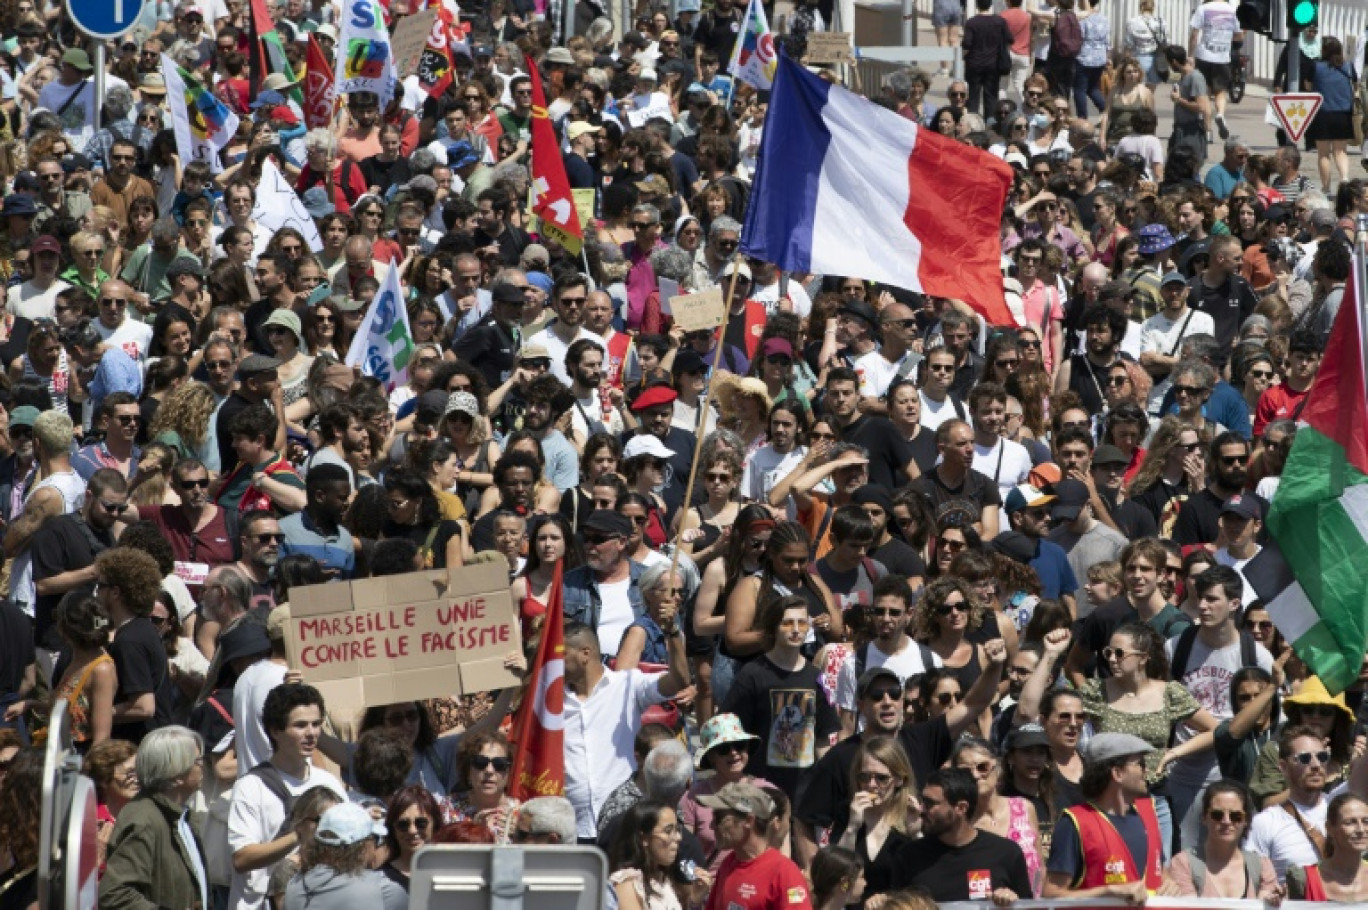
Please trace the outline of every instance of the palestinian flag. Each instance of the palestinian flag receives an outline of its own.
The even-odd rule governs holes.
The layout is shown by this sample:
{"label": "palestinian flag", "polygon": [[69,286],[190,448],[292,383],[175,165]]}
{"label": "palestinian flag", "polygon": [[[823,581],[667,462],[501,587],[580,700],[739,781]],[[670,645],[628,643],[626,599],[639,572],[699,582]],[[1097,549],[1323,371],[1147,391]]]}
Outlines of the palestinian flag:
{"label": "palestinian flag", "polygon": [[1365,384],[1365,328],[1360,310],[1360,256],[1355,254],[1355,268],[1348,283],[1320,367],[1300,418],[1301,422],[1266,523],[1273,540],[1245,569],[1245,574],[1266,605],[1276,626],[1332,694],[1341,692],[1356,679],[1368,644],[1368,393]]}
{"label": "palestinian flag", "polygon": [[[295,82],[296,77],[288,60],[282,40],[268,11],[264,0],[251,0],[251,15],[249,19],[249,54],[250,96],[254,101],[261,91],[261,83],[267,76],[277,73],[283,74],[290,82]],[[304,97],[299,85],[293,85],[283,93],[303,107]]]}

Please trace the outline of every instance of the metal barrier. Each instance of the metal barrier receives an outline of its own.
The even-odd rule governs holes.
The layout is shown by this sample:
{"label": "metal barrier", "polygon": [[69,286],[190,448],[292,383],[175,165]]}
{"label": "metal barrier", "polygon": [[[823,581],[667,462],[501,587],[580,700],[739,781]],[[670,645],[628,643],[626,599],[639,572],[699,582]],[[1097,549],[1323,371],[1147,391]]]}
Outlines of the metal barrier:
{"label": "metal barrier", "polygon": [[[1150,897],[1143,906],[1148,910],[1266,910],[1264,901],[1258,900]],[[1010,905],[1013,910],[1071,910],[1082,907],[1121,907],[1136,908],[1134,904],[1115,898],[1093,898],[1089,899],[1031,900],[1019,900]],[[998,910],[991,901],[940,902],[939,910]],[[1309,910],[1327,907],[1325,903],[1301,901],[1283,901],[1279,910]]]}
{"label": "metal barrier", "polygon": [[877,97],[880,93],[883,79],[891,73],[916,65],[928,70],[948,62],[955,78],[961,78],[963,70],[962,56],[959,48],[928,46],[896,47],[858,47],[859,88],[868,97]]}

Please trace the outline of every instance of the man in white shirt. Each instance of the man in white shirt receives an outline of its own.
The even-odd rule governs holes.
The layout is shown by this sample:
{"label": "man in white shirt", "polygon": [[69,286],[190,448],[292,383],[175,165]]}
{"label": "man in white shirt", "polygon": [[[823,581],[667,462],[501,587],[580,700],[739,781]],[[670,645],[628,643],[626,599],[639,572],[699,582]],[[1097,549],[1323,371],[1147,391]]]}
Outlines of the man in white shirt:
{"label": "man in white shirt", "polygon": [[841,720],[843,738],[856,732],[858,720],[857,694],[867,686],[866,676],[871,670],[882,668],[896,674],[900,683],[906,683],[907,679],[942,665],[941,659],[928,648],[913,641],[906,633],[911,617],[911,607],[914,595],[905,577],[887,574],[875,583],[872,595],[873,604],[869,609],[874,638],[847,656],[838,671],[835,701]]}
{"label": "man in white shirt", "polygon": [[1256,540],[1262,528],[1263,509],[1258,496],[1242,493],[1230,497],[1222,507],[1218,521],[1226,545],[1217,550],[1214,557],[1217,564],[1235,569],[1244,583],[1242,605],[1246,606],[1258,599],[1257,593],[1243,574],[1243,569],[1262,549]]}
{"label": "man in white shirt", "polygon": [[90,77],[94,70],[87,52],[75,47],[63,53],[59,78],[46,84],[39,93],[37,106],[55,113],[61,123],[62,130],[74,149],[84,149],[96,131],[95,122],[97,110],[94,82]]}
{"label": "man in white shirt", "polygon": [[571,432],[577,449],[583,450],[584,441],[596,433],[609,433],[615,437],[620,435],[625,426],[622,411],[624,404],[623,392],[617,389],[603,390],[605,352],[591,339],[583,338],[573,342],[569,347],[565,359],[565,365],[571,380],[571,391],[575,398],[575,406],[571,411]]}
{"label": "man in white shirt", "polygon": [[[1030,455],[1023,445],[999,435],[1005,423],[1007,394],[1001,385],[991,382],[984,382],[974,386],[969,395],[968,406],[972,419],[974,434],[974,450],[972,469],[993,480],[998,486],[1001,499],[1005,501],[1009,492],[1019,484],[1026,483],[1033,465]],[[1000,527],[1007,527],[1006,514],[999,512]]]}
{"label": "man in white shirt", "polygon": [[771,314],[777,310],[786,309],[805,319],[810,315],[812,305],[811,300],[805,289],[799,282],[787,279],[783,276],[776,265],[751,258],[747,260],[752,273],[752,286],[749,299],[765,304],[767,314]]}
{"label": "man in white shirt", "polygon": [[1149,413],[1158,415],[1164,397],[1169,387],[1169,375],[1178,360],[1182,339],[1188,335],[1215,334],[1214,321],[1209,314],[1191,309],[1187,304],[1189,292],[1187,278],[1181,273],[1173,270],[1162,277],[1160,290],[1163,302],[1163,310],[1142,322],[1139,362],[1155,380],[1147,406]]}
{"label": "man in white shirt", "polygon": [[895,367],[881,356],[875,337],[879,316],[869,304],[858,300],[846,300],[837,309],[836,340],[843,347],[837,357],[859,375],[859,393],[862,398],[878,400],[883,395],[894,374]]}
{"label": "man in white shirt", "polygon": [[313,687],[298,683],[277,686],[266,696],[261,720],[274,749],[270,759],[257,768],[250,770],[235,783],[228,818],[228,839],[234,871],[228,904],[229,910],[258,910],[265,906],[269,881],[276,866],[299,847],[298,836],[287,822],[294,799],[313,787],[323,786],[335,792],[341,801],[347,801],[346,787],[335,776],[310,764],[321,733],[324,708],[323,698]]}
{"label": "man in white shirt", "polygon": [[942,423],[952,419],[968,420],[969,416],[965,405],[949,390],[956,372],[956,359],[955,354],[942,346],[928,351],[920,367],[919,399],[921,405],[919,423],[927,430],[936,431]]}
{"label": "man in white shirt", "polygon": [[1214,120],[1222,141],[1230,136],[1224,117],[1228,90],[1231,83],[1231,56],[1233,39],[1240,26],[1237,19],[1237,4],[1228,0],[1208,0],[1194,11],[1190,23],[1191,32],[1188,51],[1194,56],[1197,69],[1205,77],[1215,103]]}
{"label": "man in white shirt", "polygon": [[595,343],[606,353],[607,345],[602,337],[587,330],[583,325],[584,314],[589,292],[587,278],[577,273],[568,273],[557,279],[552,292],[552,307],[557,315],[544,329],[525,341],[527,345],[543,345],[551,357],[550,372],[564,384],[570,387],[571,381],[566,365],[566,355],[571,344],[581,339],[587,339]]}
{"label": "man in white shirt", "polygon": [[688,685],[689,671],[684,639],[676,614],[677,598],[668,594],[661,609],[660,626],[666,637],[669,665],[666,673],[646,674],[636,669],[621,671],[605,668],[595,630],[581,623],[567,620],[564,631],[565,652],[564,665],[564,713],[565,795],[575,807],[577,833],[582,842],[593,842],[597,833],[597,814],[612,791],[634,774],[633,747],[645,708],[667,701]]}
{"label": "man in white shirt", "polygon": [[1288,784],[1288,798],[1285,802],[1269,806],[1254,816],[1245,848],[1270,858],[1280,883],[1284,881],[1289,868],[1317,865],[1322,857],[1307,829],[1324,838],[1327,812],[1331,796],[1325,792],[1327,769],[1331,756],[1325,742],[1313,728],[1299,725],[1284,729],[1279,739],[1279,766]]}
{"label": "man in white shirt", "polygon": [[[10,314],[29,319],[53,319],[57,295],[69,288],[70,284],[57,278],[61,263],[61,245],[53,236],[45,235],[36,239],[30,248],[30,254],[33,270],[33,277],[17,286],[9,288],[7,295],[7,308]],[[34,209],[30,200],[27,205],[28,212]]]}
{"label": "man in white shirt", "polygon": [[145,322],[128,318],[128,311],[134,293],[132,287],[120,279],[108,279],[99,286],[98,319],[93,323],[103,342],[110,346],[119,347],[143,369],[146,365],[147,354],[152,340],[152,328]]}

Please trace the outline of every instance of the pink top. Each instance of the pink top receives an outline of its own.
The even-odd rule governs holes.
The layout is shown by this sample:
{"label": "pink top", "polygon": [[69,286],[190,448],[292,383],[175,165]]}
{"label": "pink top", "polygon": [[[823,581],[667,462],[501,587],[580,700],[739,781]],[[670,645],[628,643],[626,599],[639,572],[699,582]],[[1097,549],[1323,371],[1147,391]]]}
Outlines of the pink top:
{"label": "pink top", "polygon": [[1029,876],[1035,897],[1039,897],[1042,889],[1043,863],[1037,843],[1037,829],[1030,823],[1029,812],[1030,801],[1021,797],[1007,797],[1009,808],[1008,838],[1019,846],[1025,858]]}
{"label": "pink top", "polygon": [[[1213,878],[1208,871],[1201,894],[1198,893],[1193,882],[1191,870],[1191,858],[1185,849],[1173,857],[1167,869],[1168,876],[1179,889],[1179,896],[1192,896],[1216,898],[1229,896],[1219,894],[1215,889]],[[1247,899],[1256,898],[1263,890],[1277,887],[1277,880],[1274,868],[1269,858],[1260,856],[1261,875],[1259,882],[1247,882],[1246,890],[1242,897]],[[1243,875],[1243,858],[1238,858],[1241,865]]]}

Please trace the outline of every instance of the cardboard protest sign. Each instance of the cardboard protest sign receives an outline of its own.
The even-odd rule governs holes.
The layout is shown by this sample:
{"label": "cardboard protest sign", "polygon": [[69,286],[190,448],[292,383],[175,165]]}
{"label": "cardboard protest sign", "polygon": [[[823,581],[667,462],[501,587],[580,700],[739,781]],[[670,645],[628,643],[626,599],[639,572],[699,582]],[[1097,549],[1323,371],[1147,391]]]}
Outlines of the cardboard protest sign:
{"label": "cardboard protest sign", "polygon": [[291,589],[286,648],[291,667],[301,668],[305,681],[322,691],[331,712],[345,714],[374,706],[518,686],[520,680],[502,667],[506,654],[521,650],[519,622],[510,594],[507,569],[501,562]]}
{"label": "cardboard protest sign", "polygon": [[725,320],[725,308],[721,287],[715,286],[704,291],[693,294],[678,296],[669,299],[670,311],[675,322],[687,332],[719,327]]}
{"label": "cardboard protest sign", "polygon": [[392,39],[392,44],[395,66],[401,79],[418,72],[419,63],[437,15],[436,10],[429,8],[402,18],[396,27]]}
{"label": "cardboard protest sign", "polygon": [[593,223],[596,198],[596,190],[592,188],[576,188],[571,191],[581,225],[589,225]]}
{"label": "cardboard protest sign", "polygon": [[838,64],[855,62],[850,33],[842,32],[832,32],[818,33],[814,32],[807,35],[808,62],[814,64]]}
{"label": "cardboard protest sign", "polygon": [[659,92],[651,94],[648,106],[627,112],[628,123],[633,128],[641,128],[653,118],[662,118],[673,122],[674,116],[667,94]]}

